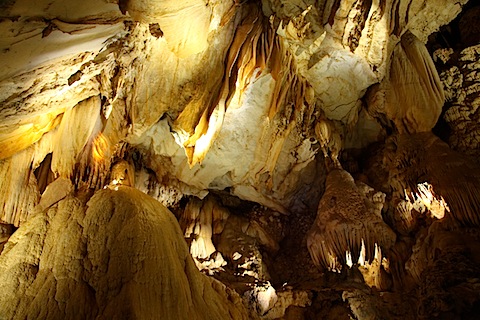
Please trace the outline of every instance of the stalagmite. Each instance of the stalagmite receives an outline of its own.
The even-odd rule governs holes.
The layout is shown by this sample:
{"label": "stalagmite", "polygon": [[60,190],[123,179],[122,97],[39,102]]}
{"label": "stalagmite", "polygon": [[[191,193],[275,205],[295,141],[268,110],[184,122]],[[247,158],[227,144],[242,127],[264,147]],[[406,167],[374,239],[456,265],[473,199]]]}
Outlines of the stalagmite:
{"label": "stalagmite", "polygon": [[[0,258],[0,286],[5,294],[0,297],[0,317],[12,319],[37,318],[110,318],[121,317],[147,319],[156,317],[168,319],[247,319],[247,314],[239,296],[225,288],[222,284],[199,273],[190,255],[177,222],[173,215],[157,201],[130,187],[118,186],[118,190],[105,189],[97,192],[85,205],[79,198],[69,197],[61,201],[46,213],[39,213],[30,219],[7,243]],[[24,273],[26,267],[30,272]]]}
{"label": "stalagmite", "polygon": [[330,271],[340,272],[345,265],[351,268],[355,262],[363,266],[378,257],[377,247],[382,247],[388,250],[392,247],[395,241],[395,234],[382,219],[382,211],[386,196],[361,182],[356,182],[350,174],[343,169],[339,159],[339,155],[342,149],[342,141],[337,128],[332,121],[320,119],[315,128],[325,160],[328,172],[325,183],[325,191],[318,206],[316,219],[307,236],[307,244],[309,252],[316,266],[324,268]]}

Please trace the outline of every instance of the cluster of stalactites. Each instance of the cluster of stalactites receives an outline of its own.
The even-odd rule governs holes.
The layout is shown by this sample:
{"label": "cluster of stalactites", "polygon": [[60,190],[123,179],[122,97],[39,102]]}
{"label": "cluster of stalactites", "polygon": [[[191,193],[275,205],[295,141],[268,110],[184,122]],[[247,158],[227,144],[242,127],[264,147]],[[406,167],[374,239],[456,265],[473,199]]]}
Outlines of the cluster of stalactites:
{"label": "cluster of stalactites", "polygon": [[[291,122],[295,115],[295,110],[286,110],[290,108],[301,108],[301,106],[314,104],[313,90],[302,77],[297,74],[296,66],[292,55],[285,47],[282,40],[275,32],[274,28],[263,15],[259,7],[255,5],[241,5],[239,10],[235,6],[231,17],[232,21],[240,21],[237,26],[224,63],[225,68],[223,78],[218,84],[214,95],[210,100],[210,104],[205,107],[201,113],[195,112],[187,108],[179,115],[174,124],[175,130],[189,133],[189,137],[183,143],[190,167],[202,161],[218,135],[223,123],[226,112],[233,97],[239,94],[240,100],[250,84],[262,75],[269,73],[275,79],[275,85],[268,110],[268,118],[271,120],[279,114],[286,117],[286,123]],[[198,115],[198,121],[192,124],[191,117]]]}
{"label": "cluster of stalactites", "polygon": [[235,268],[238,274],[251,276],[261,280],[266,280],[267,275],[262,262],[262,256],[257,246],[261,246],[272,252],[279,251],[279,244],[269,232],[259,223],[253,219],[249,219],[233,214],[216,200],[214,196],[209,195],[202,200],[192,197],[187,204],[180,218],[180,225],[190,246],[190,252],[198,269],[211,275],[220,271],[224,271],[223,267],[227,266],[227,260],[232,262],[231,268]]}
{"label": "cluster of stalactites", "polygon": [[392,247],[396,238],[395,234],[382,219],[381,212],[385,198],[383,193],[377,192],[363,183],[356,183],[351,175],[343,169],[335,169],[328,174],[326,182],[326,190],[320,201],[316,219],[308,235],[307,242],[310,255],[317,266],[333,271],[340,271],[346,266],[357,262],[362,265],[375,259],[376,248],[388,249]]}
{"label": "cluster of stalactites", "polygon": [[431,132],[398,135],[391,139],[394,151],[386,156],[392,164],[390,170],[390,183],[394,190],[395,195],[400,199],[405,199],[397,209],[397,213],[406,220],[405,224],[410,224],[407,220],[411,220],[412,212],[428,213],[436,219],[447,217],[452,218],[464,225],[480,225],[480,168],[472,160],[453,150]]}
{"label": "cluster of stalactites", "polygon": [[220,252],[218,252],[213,242],[213,237],[219,235],[224,229],[226,221],[230,214],[228,210],[220,205],[211,197],[207,197],[204,201],[194,198],[189,201],[181,217],[180,222],[181,227],[184,232],[185,238],[189,239],[190,245],[190,253],[194,259],[198,269],[212,274],[217,271],[224,270],[221,268],[227,264]]}
{"label": "cluster of stalactites", "polygon": [[45,189],[53,180],[61,178],[71,179],[78,188],[100,188],[105,184],[114,148],[109,142],[110,138],[102,133],[104,127],[102,123],[101,101],[99,96],[93,96],[77,104],[74,108],[68,109],[58,117],[58,125],[48,133],[44,135],[40,141],[6,159],[0,160],[0,190],[11,190],[0,195],[0,202],[4,204],[0,219],[5,222],[19,225],[21,221],[26,220],[28,212],[32,212]]}
{"label": "cluster of stalactites", "polygon": [[[6,92],[16,99],[3,99],[2,125],[0,129],[0,199],[0,220],[17,226],[34,211],[48,185],[56,179],[70,179],[77,189],[89,188],[96,189],[101,188],[106,182],[112,157],[119,147],[116,143],[123,138],[127,129],[125,105],[119,100],[118,88],[123,84],[111,79],[125,72],[126,68],[119,72],[116,66],[114,49],[118,48],[118,37],[124,36],[123,24],[111,26],[98,26],[62,23],[57,21],[59,30],[38,37],[18,38],[18,46],[28,46],[31,55],[42,56],[40,52],[50,52],[54,48],[60,52],[66,48],[71,47],[77,50],[71,55],[44,60],[38,59],[38,65],[26,65],[25,69],[13,70],[12,77],[1,80]],[[39,26],[27,20],[11,28],[31,28]],[[13,84],[19,88],[20,95],[11,93]],[[85,43],[92,44],[88,52],[83,52]],[[59,38],[63,39],[62,50],[58,48]],[[93,47],[92,39],[100,43]]]}

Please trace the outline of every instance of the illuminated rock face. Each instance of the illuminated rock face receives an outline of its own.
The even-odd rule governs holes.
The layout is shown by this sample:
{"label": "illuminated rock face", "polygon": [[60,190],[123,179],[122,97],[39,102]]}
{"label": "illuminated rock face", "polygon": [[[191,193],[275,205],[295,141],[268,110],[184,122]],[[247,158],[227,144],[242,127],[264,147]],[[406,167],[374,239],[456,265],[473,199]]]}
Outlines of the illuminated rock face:
{"label": "illuminated rock face", "polygon": [[[467,159],[464,154],[478,156],[478,57],[480,40],[471,29],[480,9],[467,1],[381,0],[265,0],[261,1],[57,0],[13,0],[0,3],[0,220],[1,224],[0,287],[9,294],[0,297],[0,318],[51,317],[108,318],[119,313],[132,318],[329,318],[354,316],[360,319],[400,317],[427,317],[431,314],[466,316],[478,306],[478,245],[480,172],[478,159]],[[425,46],[431,34],[450,22],[462,44],[454,43],[444,29]],[[460,263],[465,273],[453,276],[449,263]],[[238,293],[199,273],[196,268],[218,279]],[[431,285],[433,274],[450,285]],[[460,301],[459,308],[438,295]],[[172,214],[156,200],[173,211],[180,223],[180,230]],[[423,297],[409,300],[412,293]]]}

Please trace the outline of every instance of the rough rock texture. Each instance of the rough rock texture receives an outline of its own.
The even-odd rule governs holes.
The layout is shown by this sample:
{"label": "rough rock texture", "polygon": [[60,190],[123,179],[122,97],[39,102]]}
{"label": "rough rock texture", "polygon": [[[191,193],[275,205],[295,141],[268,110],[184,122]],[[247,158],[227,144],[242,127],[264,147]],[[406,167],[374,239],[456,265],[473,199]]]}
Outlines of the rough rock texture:
{"label": "rough rock texture", "polygon": [[448,26],[442,28],[430,37],[429,46],[445,90],[446,102],[443,108],[442,120],[437,126],[435,132],[454,149],[471,156],[478,161],[480,155],[478,118],[479,94],[478,63],[479,49],[478,44],[480,40],[477,30],[479,22],[479,7],[474,2],[469,5],[470,8],[460,15]]}
{"label": "rough rock texture", "polygon": [[[478,77],[480,50],[480,46],[476,45],[464,49],[459,52],[458,56],[452,57],[453,51],[447,53],[447,57],[445,63],[452,66],[440,74],[446,91],[448,101],[448,105],[443,117],[449,128],[451,130],[447,138],[450,146],[455,149],[478,159],[480,152],[480,132],[479,128],[480,116],[479,105],[480,107],[480,89]],[[442,49],[438,49],[440,52],[436,51],[439,55]]]}
{"label": "rough rock texture", "polygon": [[324,111],[329,118],[346,122],[351,122],[360,110],[361,104],[358,100],[369,86],[383,79],[387,72],[392,51],[404,33],[409,30],[423,41],[434,31],[459,13],[461,7],[466,1],[455,2],[433,1],[361,1],[349,0],[337,1],[333,0],[321,1],[263,1],[264,10],[268,15],[272,13],[282,20],[285,38],[289,43],[292,51],[296,52],[298,63],[302,66],[300,71],[313,86]]}
{"label": "rough rock texture", "polygon": [[[70,177],[72,168],[77,164],[76,183],[96,187],[104,186],[111,157],[117,155],[124,141],[138,148],[148,159],[145,165],[154,170],[159,181],[168,180],[182,193],[204,197],[208,190],[231,188],[231,192],[243,199],[257,202],[285,213],[289,211],[304,175],[311,175],[306,168],[316,152],[312,129],[320,109],[327,117],[355,127],[362,105],[360,99],[370,85],[381,80],[387,72],[391,54],[401,35],[409,30],[422,39],[458,13],[463,1],[437,7],[431,2],[424,6],[417,0],[405,6],[387,2],[326,1],[315,4],[291,2],[287,5],[265,1],[260,9],[256,4],[236,4],[225,2],[196,2],[122,1],[117,4],[107,2],[94,5],[87,1],[72,6],[46,0],[31,8],[22,1],[4,3],[2,60],[5,66],[1,79],[1,159],[9,157],[50,134],[52,141],[45,143],[32,160],[30,154],[16,164],[23,181],[29,181],[26,167],[34,167],[51,151],[53,174]],[[3,213],[3,220],[17,224],[35,195],[16,198],[7,208],[15,207],[15,213]],[[58,143],[71,130],[80,130],[83,135],[74,138],[68,148],[70,156],[60,160],[63,150]],[[208,38],[191,37],[191,29]],[[68,123],[77,117],[80,129]],[[195,19],[177,18],[181,16],[194,15]],[[55,50],[57,43],[62,43],[62,50]],[[42,11],[45,20],[37,18]],[[176,25],[182,19],[190,22]],[[151,138],[164,134],[164,139]],[[93,119],[79,120],[87,115]],[[360,120],[359,125],[371,126]],[[317,18],[324,24],[313,23]]]}
{"label": "rough rock texture", "polygon": [[0,254],[3,249],[4,245],[10,237],[13,232],[13,229],[11,225],[5,224],[0,224]]}
{"label": "rough rock texture", "polygon": [[173,318],[357,319],[474,318],[478,313],[478,245],[480,200],[478,81],[478,4],[472,0],[264,0],[260,1],[174,0],[0,0],[0,246],[5,245],[0,256],[0,318],[110,318],[119,313],[128,318]]}

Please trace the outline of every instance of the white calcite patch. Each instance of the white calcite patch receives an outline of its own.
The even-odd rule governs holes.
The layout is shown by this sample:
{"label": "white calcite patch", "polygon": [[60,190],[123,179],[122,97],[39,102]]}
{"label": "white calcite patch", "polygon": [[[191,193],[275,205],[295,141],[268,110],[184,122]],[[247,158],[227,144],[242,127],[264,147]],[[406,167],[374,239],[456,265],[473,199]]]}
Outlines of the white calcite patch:
{"label": "white calcite patch", "polygon": [[[290,184],[284,185],[285,180],[295,165],[294,172],[299,172],[312,161],[315,153],[312,149],[312,143],[308,139],[299,141],[294,137],[297,132],[292,132],[280,157],[287,157],[288,161],[278,161],[275,180],[279,183],[278,188],[282,188],[280,193],[269,196],[262,193],[262,171],[266,174],[269,161],[273,161],[270,151],[276,145],[276,124],[268,118],[268,102],[275,82],[269,73],[254,80],[242,96],[235,95],[226,112],[222,128],[203,162],[190,168],[179,139],[175,139],[176,133],[172,133],[167,120],[163,120],[154,126],[141,137],[130,142],[153,150],[155,155],[169,158],[173,166],[168,168],[169,172],[186,186],[182,191],[186,194],[193,194],[203,197],[207,189],[215,189],[222,190],[233,186],[233,193],[243,199],[257,202],[282,212],[287,212],[283,205],[289,200],[281,197],[296,186],[295,181]],[[295,151],[297,155],[292,158],[291,153]],[[160,136],[164,139],[154,139]]]}
{"label": "white calcite patch", "polygon": [[312,85],[323,109],[327,117],[336,120],[341,120],[346,123],[359,111],[356,107],[358,99],[364,95],[366,89],[378,80],[365,59],[346,50],[330,48],[332,50],[323,49],[319,61],[303,74]]}
{"label": "white calcite patch", "polygon": [[[6,35],[0,42],[0,80],[4,80],[15,75],[31,70],[43,65],[48,62],[61,60],[67,58],[74,58],[78,55],[86,53],[98,53],[105,45],[105,41],[120,33],[124,28],[123,23],[110,24],[104,25],[69,24],[52,21],[50,25],[40,21],[13,21],[5,20],[0,23],[0,32]],[[53,29],[47,36],[45,31],[49,27]],[[65,27],[65,31],[60,30]]]}

